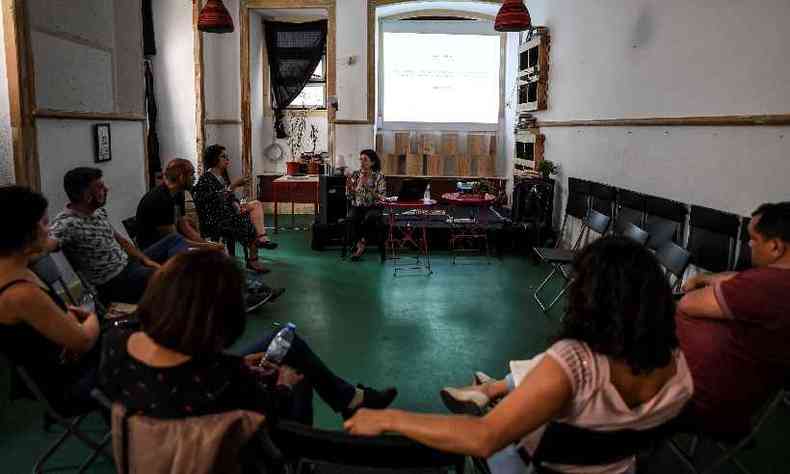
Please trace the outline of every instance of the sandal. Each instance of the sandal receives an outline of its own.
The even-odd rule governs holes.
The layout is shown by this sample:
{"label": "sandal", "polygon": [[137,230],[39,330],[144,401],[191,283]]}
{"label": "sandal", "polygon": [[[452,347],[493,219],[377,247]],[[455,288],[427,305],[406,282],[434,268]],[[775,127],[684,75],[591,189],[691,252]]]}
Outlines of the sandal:
{"label": "sandal", "polygon": [[278,248],[278,244],[269,240],[267,234],[261,234],[256,237],[256,244],[259,248],[263,248],[271,250]]}
{"label": "sandal", "polygon": [[270,272],[271,270],[265,267],[259,263],[257,258],[253,259],[248,259],[246,264],[246,268],[250,270],[254,271],[259,274],[265,274]]}
{"label": "sandal", "polygon": [[365,251],[365,244],[360,242],[358,242],[351,256],[351,261],[356,262],[360,260]]}

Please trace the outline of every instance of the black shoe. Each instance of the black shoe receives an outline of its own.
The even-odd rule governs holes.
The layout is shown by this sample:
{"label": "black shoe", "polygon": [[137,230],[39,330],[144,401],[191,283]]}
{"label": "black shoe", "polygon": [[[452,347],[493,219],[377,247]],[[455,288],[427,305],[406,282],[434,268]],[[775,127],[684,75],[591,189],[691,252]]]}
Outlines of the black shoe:
{"label": "black shoe", "polygon": [[272,288],[271,291],[271,295],[268,301],[273,302],[278,298],[284,293],[286,289],[284,288]]}
{"label": "black shoe", "polygon": [[363,400],[358,406],[352,409],[348,408],[342,412],[343,419],[347,419],[352,417],[356,411],[360,408],[383,409],[388,407],[396,397],[398,393],[397,389],[393,387],[389,387],[383,390],[378,390],[359,384],[356,386],[363,391]]}
{"label": "black shoe", "polygon": [[249,313],[254,311],[270,300],[273,293],[270,289],[266,288],[267,291],[256,292],[254,293],[248,292],[245,298],[245,302],[246,312]]}
{"label": "black shoe", "polygon": [[260,246],[265,249],[272,250],[276,249],[278,246],[277,242],[267,241]]}
{"label": "black shoe", "polygon": [[361,257],[362,256],[357,255],[353,255],[350,257],[350,261],[352,262],[356,262],[360,261]]}

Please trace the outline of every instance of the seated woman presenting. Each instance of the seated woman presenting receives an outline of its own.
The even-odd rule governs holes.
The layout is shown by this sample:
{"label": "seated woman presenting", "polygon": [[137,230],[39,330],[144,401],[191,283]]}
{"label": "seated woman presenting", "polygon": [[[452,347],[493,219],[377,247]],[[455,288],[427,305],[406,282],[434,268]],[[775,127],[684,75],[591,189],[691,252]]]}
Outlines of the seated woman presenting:
{"label": "seated woman presenting", "polygon": [[16,186],[0,187],[0,206],[4,211],[6,222],[0,236],[0,353],[5,354],[11,362],[24,368],[56,410],[65,415],[85,413],[95,406],[89,392],[94,388],[99,359],[96,347],[99,334],[99,323],[95,313],[72,307],[67,307],[59,296],[48,289],[28,267],[32,256],[42,252],[48,247],[47,201],[42,195],[27,188]]}
{"label": "seated woman presenting", "polygon": [[[643,430],[657,427],[675,418],[692,395],[693,387],[689,371],[675,334],[674,304],[670,288],[654,256],[642,246],[623,237],[606,237],[596,241],[582,251],[575,261],[576,273],[568,295],[568,307],[558,339],[546,352],[529,361],[511,362],[511,374],[506,380],[460,389],[444,389],[443,398],[453,411],[470,405],[477,411],[487,409],[488,401],[505,397],[482,417],[431,415],[392,410],[361,410],[344,425],[354,434],[375,435],[385,432],[397,432],[438,449],[480,457],[489,457],[489,465],[494,473],[526,472],[526,465],[512,444],[518,442],[530,457],[535,454],[548,423],[554,422],[594,431]],[[594,466],[578,466],[554,463],[543,466],[554,472],[634,473],[635,459],[627,454],[616,462]],[[568,451],[584,447],[565,446]]]}
{"label": "seated woman presenting", "polygon": [[307,424],[312,424],[312,389],[336,412],[347,418],[360,407],[383,408],[389,405],[398,393],[393,387],[380,391],[359,385],[355,386],[334,374],[300,337],[295,337],[280,367],[259,368],[260,359],[274,336],[270,335],[237,356],[224,352],[244,332],[246,321],[243,297],[244,274],[230,258],[220,252],[200,250],[175,256],[154,274],[138,307],[138,316],[143,330],[131,333],[120,330],[109,331],[104,340],[100,385],[109,398],[124,405],[128,411],[159,418],[176,418],[217,413],[237,409],[258,411],[270,418],[282,417]]}
{"label": "seated woman presenting", "polygon": [[241,205],[233,191],[249,183],[250,177],[244,176],[231,182],[228,175],[229,158],[224,147],[215,144],[206,148],[203,159],[206,170],[202,175],[192,191],[201,226],[201,232],[204,236],[215,237],[230,237],[246,245],[249,249],[247,263],[248,268],[263,273],[268,272],[258,261],[258,248],[274,249],[278,245],[268,239],[264,224],[263,207],[257,199]]}
{"label": "seated woman presenting", "polygon": [[346,192],[351,204],[349,215],[351,226],[351,241],[355,246],[351,256],[351,261],[358,261],[365,251],[366,245],[370,240],[376,240],[379,230],[381,211],[376,207],[376,203],[385,197],[386,187],[384,176],[381,172],[381,163],[380,159],[374,150],[367,149],[360,152],[360,170],[354,172],[347,180]]}

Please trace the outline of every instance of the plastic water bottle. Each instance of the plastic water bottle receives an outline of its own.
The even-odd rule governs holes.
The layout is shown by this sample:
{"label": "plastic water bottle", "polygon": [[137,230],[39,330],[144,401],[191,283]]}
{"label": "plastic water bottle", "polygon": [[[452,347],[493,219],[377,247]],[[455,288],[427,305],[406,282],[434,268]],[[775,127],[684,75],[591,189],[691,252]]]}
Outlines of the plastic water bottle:
{"label": "plastic water bottle", "polygon": [[82,296],[80,303],[80,308],[90,313],[95,313],[96,307],[95,299],[92,293],[86,291]]}
{"label": "plastic water bottle", "polygon": [[430,183],[427,184],[424,196],[424,201],[427,202],[431,200]]}
{"label": "plastic water bottle", "polygon": [[290,348],[295,335],[296,326],[292,323],[288,323],[285,328],[281,329],[274,337],[261,361],[262,366],[264,361],[277,365],[280,365],[284,359]]}

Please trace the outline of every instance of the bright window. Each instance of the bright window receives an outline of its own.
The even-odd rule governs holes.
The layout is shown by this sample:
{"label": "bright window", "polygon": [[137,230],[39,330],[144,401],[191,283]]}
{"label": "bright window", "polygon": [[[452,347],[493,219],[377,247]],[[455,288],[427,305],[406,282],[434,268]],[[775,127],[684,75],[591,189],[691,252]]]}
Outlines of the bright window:
{"label": "bright window", "polygon": [[298,109],[311,108],[326,109],[326,83],[325,56],[319,63],[306,86],[287,108],[290,109]]}

